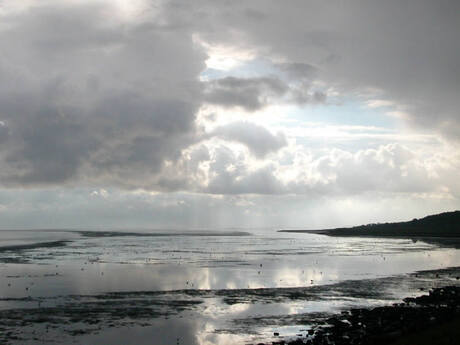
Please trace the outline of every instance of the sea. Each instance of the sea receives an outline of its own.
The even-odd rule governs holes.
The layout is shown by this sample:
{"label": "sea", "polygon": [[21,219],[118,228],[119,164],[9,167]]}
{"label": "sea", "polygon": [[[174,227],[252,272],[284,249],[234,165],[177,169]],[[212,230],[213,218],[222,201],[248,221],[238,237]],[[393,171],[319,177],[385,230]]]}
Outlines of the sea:
{"label": "sea", "polygon": [[243,345],[301,338],[306,340],[314,327],[326,323],[331,315],[353,308],[381,306],[400,302],[403,298],[428,293],[430,288],[448,285],[460,285],[460,250],[419,240],[363,237],[333,237],[310,233],[283,233],[274,228],[257,229],[187,230],[45,230],[0,230],[0,344],[70,344]]}

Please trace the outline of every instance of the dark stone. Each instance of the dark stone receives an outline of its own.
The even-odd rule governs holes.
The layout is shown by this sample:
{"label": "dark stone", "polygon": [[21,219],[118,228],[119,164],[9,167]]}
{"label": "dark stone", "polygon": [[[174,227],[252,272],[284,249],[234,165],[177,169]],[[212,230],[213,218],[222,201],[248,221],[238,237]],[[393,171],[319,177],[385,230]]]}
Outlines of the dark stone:
{"label": "dark stone", "polygon": [[327,325],[318,326],[314,329],[307,330],[310,338],[305,342],[300,337],[286,344],[291,345],[309,344],[314,345],[343,345],[347,344],[360,345],[391,342],[404,334],[413,333],[428,327],[452,320],[460,315],[460,287],[448,286],[448,287],[432,289],[429,294],[413,298],[406,298],[403,303],[399,303],[389,306],[370,309],[353,309],[348,312],[343,312],[326,320]]}

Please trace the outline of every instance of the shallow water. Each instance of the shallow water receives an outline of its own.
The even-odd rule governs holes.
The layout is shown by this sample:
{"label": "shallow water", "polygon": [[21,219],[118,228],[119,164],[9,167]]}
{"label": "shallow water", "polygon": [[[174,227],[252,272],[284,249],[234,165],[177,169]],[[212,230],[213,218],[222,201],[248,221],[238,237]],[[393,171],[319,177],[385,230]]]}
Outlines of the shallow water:
{"label": "shallow water", "polygon": [[[100,343],[103,338],[107,344],[127,343],[124,339],[136,339],[136,343],[160,344],[243,344],[272,336],[275,331],[288,337],[310,327],[305,319],[316,319],[324,313],[336,312],[347,307],[387,304],[417,293],[420,287],[428,288],[440,284],[457,284],[457,271],[408,275],[419,270],[436,270],[460,265],[460,249],[440,248],[432,244],[403,239],[341,238],[312,234],[278,233],[271,229],[255,229],[248,232],[138,232],[134,234],[107,232],[101,233],[41,231],[8,232],[0,232],[0,307],[5,333],[13,332],[4,338],[12,343]],[[34,237],[41,243],[64,240],[69,242],[55,246],[39,246],[14,250],[11,245],[31,244]],[[23,318],[21,328],[11,320]]]}
{"label": "shallow water", "polygon": [[11,247],[20,245],[24,245],[37,244],[55,241],[60,241],[73,240],[81,237],[80,236],[79,233],[67,231],[39,230],[0,230],[0,251],[6,247]]}

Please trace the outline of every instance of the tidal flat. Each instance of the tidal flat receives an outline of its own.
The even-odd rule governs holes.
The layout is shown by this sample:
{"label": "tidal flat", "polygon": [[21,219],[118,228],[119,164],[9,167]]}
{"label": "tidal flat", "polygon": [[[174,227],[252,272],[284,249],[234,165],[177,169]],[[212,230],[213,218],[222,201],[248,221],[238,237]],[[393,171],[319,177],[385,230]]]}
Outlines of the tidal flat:
{"label": "tidal flat", "polygon": [[297,338],[309,339],[307,334],[333,316],[354,308],[368,308],[386,306],[400,302],[404,298],[427,294],[430,289],[446,286],[460,286],[460,250],[408,239],[349,237],[342,239],[315,234],[278,233],[273,229],[253,229],[249,231],[211,232],[163,231],[134,233],[73,231],[40,231],[40,241],[32,241],[37,232],[0,232],[5,240],[0,247],[0,342],[8,344],[90,344],[94,343],[123,344],[134,341],[138,344],[246,344],[292,341]]}

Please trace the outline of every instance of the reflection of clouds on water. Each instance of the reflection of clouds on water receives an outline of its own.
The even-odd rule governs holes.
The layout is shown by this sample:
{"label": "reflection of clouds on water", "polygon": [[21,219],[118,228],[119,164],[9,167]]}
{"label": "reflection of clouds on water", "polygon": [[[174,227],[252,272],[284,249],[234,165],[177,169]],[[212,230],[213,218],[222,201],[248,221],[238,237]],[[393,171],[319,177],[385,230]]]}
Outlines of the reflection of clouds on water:
{"label": "reflection of clouds on water", "polygon": [[212,281],[210,281],[214,278],[210,276],[209,268],[208,270],[207,268],[197,271],[193,274],[188,276],[190,280],[189,281],[189,288],[201,289],[206,290],[211,289],[212,285],[214,285]]}
{"label": "reflection of clouds on water", "polygon": [[[313,322],[316,317],[323,318],[324,314],[358,306],[374,306],[392,303],[408,295],[419,293],[420,285],[426,290],[432,287],[443,285],[460,284],[455,277],[460,275],[459,268],[449,270],[425,271],[408,276],[404,275],[366,280],[350,280],[331,285],[317,285],[304,288],[286,288],[219,290],[139,291],[116,292],[96,295],[78,295],[44,298],[10,300],[11,304],[0,311],[0,323],[12,327],[19,314],[22,320],[15,332],[32,335],[43,332],[42,321],[45,317],[47,323],[52,325],[56,336],[59,332],[70,333],[77,331],[84,335],[82,339],[75,339],[76,344],[95,343],[91,334],[96,330],[101,333],[116,334],[109,328],[126,329],[130,325],[128,332],[133,339],[140,335],[151,334],[160,324],[171,329],[185,321],[192,331],[179,333],[186,344],[198,344],[218,338],[225,342],[235,340],[234,334],[238,334],[245,339],[267,338],[275,327],[286,332],[290,330],[289,325]],[[171,344],[170,338],[166,337],[156,344]],[[185,334],[191,335],[193,341],[186,341]],[[147,330],[138,331],[139,325],[143,325]],[[22,311],[19,307],[29,308],[26,314]],[[47,334],[45,339],[52,339],[53,334]],[[138,344],[144,344],[142,337]]]}
{"label": "reflection of clouds on water", "polygon": [[[441,283],[434,275],[419,281],[410,281],[400,278],[393,282],[386,278],[420,270],[436,269],[457,265],[460,260],[460,250],[438,248],[434,245],[402,239],[346,238],[340,239],[326,236],[255,231],[254,236],[126,236],[114,237],[78,236],[62,247],[38,247],[21,250],[0,252],[0,259],[13,258],[27,261],[27,264],[0,263],[0,295],[6,298],[23,298],[23,300],[0,300],[0,310],[15,308],[37,308],[39,300],[42,308],[70,302],[79,306],[99,300],[95,295],[117,297],[122,306],[148,307],[165,311],[170,319],[161,322],[168,328],[182,324],[184,334],[188,333],[189,341],[180,343],[203,345],[254,342],[273,333],[273,324],[287,332],[296,315],[337,311],[341,308],[357,305],[376,305],[394,300],[418,291],[420,283],[429,288],[445,282],[456,283],[454,277],[444,277]],[[138,334],[153,334],[160,323],[161,316],[154,314],[144,329],[137,329]],[[183,310],[182,301],[198,300],[198,304],[186,305],[187,312]],[[104,326],[101,334],[109,334],[118,339],[116,330],[106,330]],[[98,309],[101,305],[95,304],[95,318],[102,317]],[[69,295],[78,296],[67,301]],[[94,339],[87,335],[80,339]],[[373,279],[383,277],[383,281]]]}
{"label": "reflection of clouds on water", "polygon": [[250,304],[243,304],[241,303],[230,305],[215,304],[213,300],[212,302],[214,303],[208,303],[206,304],[206,308],[204,312],[207,315],[215,317],[213,318],[217,318],[222,314],[226,314],[237,315],[246,312],[251,308]]}
{"label": "reflection of clouds on water", "polygon": [[[46,295],[58,292],[62,294],[89,294],[109,291],[254,288],[307,286],[332,283],[347,279],[358,279],[405,273],[423,269],[434,269],[457,264],[460,260],[460,251],[453,249],[438,249],[430,244],[401,239],[347,238],[339,239],[325,236],[304,234],[291,234],[271,232],[266,234],[259,230],[252,236],[156,236],[88,237],[80,236],[65,246],[52,248],[39,248],[0,254],[0,259],[4,257],[28,260],[28,265],[5,265],[3,270],[4,276],[24,275],[22,279],[8,279],[4,281],[21,289],[10,289],[5,285],[0,284],[0,290],[5,296],[20,297]],[[25,291],[26,284],[34,282],[34,286]]]}
{"label": "reflection of clouds on water", "polygon": [[218,333],[198,332],[196,335],[198,345],[217,345],[215,344],[224,345],[228,345],[243,344],[247,341],[248,337],[247,335],[237,334],[222,333]]}
{"label": "reflection of clouds on water", "polygon": [[429,252],[425,253],[424,258],[429,261],[433,261],[437,263],[442,267],[448,267],[458,265],[460,261],[458,255],[455,250],[450,249],[446,249],[444,250]]}
{"label": "reflection of clouds on water", "polygon": [[[264,339],[257,333],[267,331],[263,328],[255,329],[251,324],[252,332],[247,325],[240,325],[231,320],[245,320],[256,315],[284,315],[291,312],[291,306],[287,303],[272,303],[274,304],[260,303],[253,304],[247,303],[239,303],[231,305],[223,305],[219,303],[208,303],[203,314],[207,317],[207,321],[204,327],[198,331],[196,336],[199,345],[208,345],[223,344],[230,345],[247,343],[249,340]],[[250,335],[249,333],[255,333]]]}
{"label": "reflection of clouds on water", "polygon": [[328,279],[330,279],[329,275],[325,272],[321,271],[318,269],[309,268],[307,269],[287,268],[283,268],[276,271],[274,278],[274,283],[276,287],[290,287],[307,286],[315,284],[319,284]]}

